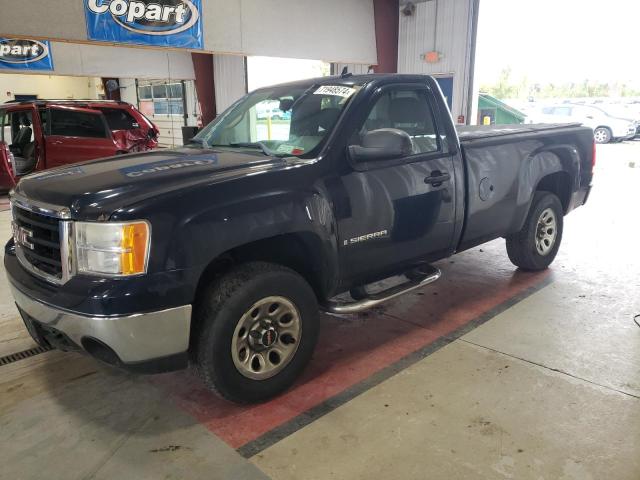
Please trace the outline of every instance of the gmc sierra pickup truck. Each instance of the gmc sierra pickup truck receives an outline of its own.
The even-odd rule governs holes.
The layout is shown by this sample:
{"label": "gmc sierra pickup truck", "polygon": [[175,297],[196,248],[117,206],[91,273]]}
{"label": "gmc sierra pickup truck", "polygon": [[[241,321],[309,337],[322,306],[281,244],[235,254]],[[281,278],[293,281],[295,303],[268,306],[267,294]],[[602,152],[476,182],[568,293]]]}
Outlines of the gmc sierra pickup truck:
{"label": "gmc sierra pickup truck", "polygon": [[[320,310],[339,315],[357,312],[439,279],[441,272],[430,263],[500,237],[506,238],[506,251],[514,265],[527,270],[545,269],[553,261],[561,242],[564,215],[586,202],[590,189],[595,154],[592,128],[575,125],[526,125],[455,128],[440,89],[432,77],[417,75],[342,75],[258,89],[239,100],[182,148],[119,156],[33,174],[21,180],[11,195],[14,237],[5,247],[5,266],[15,300],[29,332],[38,343],[85,352],[109,364],[144,373],[162,372],[194,365],[208,387],[237,403],[263,401],[288,388],[308,363],[317,341]],[[371,283],[399,274],[405,280],[383,291],[372,291]],[[275,101],[283,114],[274,120],[258,114]]]}

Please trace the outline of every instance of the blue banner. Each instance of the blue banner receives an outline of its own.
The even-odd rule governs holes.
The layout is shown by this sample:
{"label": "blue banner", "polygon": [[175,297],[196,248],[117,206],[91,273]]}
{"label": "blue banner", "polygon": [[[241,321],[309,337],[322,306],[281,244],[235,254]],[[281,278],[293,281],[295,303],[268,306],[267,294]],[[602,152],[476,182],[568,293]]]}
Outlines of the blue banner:
{"label": "blue banner", "polygon": [[202,9],[201,0],[85,0],[85,12],[88,37],[93,40],[117,43],[124,43],[164,47],[198,49],[203,49],[202,16]]}
{"label": "blue banner", "polygon": [[40,70],[49,71],[53,70],[53,61],[49,41],[44,41],[4,38],[0,37],[0,69],[27,70]]}

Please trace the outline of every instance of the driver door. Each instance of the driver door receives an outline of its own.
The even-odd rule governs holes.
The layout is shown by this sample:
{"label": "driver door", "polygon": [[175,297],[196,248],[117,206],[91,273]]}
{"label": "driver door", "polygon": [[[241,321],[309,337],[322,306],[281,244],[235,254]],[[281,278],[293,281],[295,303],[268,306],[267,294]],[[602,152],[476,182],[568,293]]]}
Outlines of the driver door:
{"label": "driver door", "polygon": [[353,170],[340,179],[342,196],[348,207],[336,212],[339,233],[342,262],[347,268],[346,277],[353,278],[373,275],[372,266],[378,271],[416,262],[433,257],[449,256],[453,247],[455,204],[454,153],[447,152],[443,132],[439,132],[436,124],[431,92],[425,87],[392,86],[381,90],[374,97],[367,117],[351,138],[350,145],[358,145],[366,133],[377,129],[388,128],[403,130],[411,137],[413,145],[412,153],[402,158],[373,160],[362,163],[352,163]]}
{"label": "driver door", "polygon": [[52,168],[82,161],[111,156],[115,155],[118,150],[104,116],[100,111],[84,108],[65,106],[55,106],[47,109],[43,122],[46,126],[46,168]]}

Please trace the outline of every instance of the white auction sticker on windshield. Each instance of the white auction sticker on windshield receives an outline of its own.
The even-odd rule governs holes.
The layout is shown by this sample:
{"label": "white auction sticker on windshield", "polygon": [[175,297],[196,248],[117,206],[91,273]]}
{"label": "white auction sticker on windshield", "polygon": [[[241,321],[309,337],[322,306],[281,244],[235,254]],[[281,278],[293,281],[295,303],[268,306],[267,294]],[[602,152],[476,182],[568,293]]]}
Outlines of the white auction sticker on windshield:
{"label": "white auction sticker on windshield", "polygon": [[320,95],[326,95],[339,96],[345,98],[349,98],[355,91],[355,89],[350,87],[345,86],[331,85],[325,85],[318,88],[314,93]]}
{"label": "white auction sticker on windshield", "polygon": [[277,147],[276,152],[278,153],[282,153],[291,154],[292,152],[296,147],[292,145],[282,144]]}

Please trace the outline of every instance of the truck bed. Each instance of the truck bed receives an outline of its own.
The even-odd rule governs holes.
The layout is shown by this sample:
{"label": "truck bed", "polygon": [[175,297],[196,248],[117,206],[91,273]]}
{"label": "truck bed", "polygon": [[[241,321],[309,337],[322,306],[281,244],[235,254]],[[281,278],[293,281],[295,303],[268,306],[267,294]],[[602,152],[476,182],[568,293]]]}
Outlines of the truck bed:
{"label": "truck bed", "polygon": [[465,226],[458,250],[463,250],[492,239],[519,231],[525,218],[538,181],[546,175],[558,173],[569,178],[566,197],[562,198],[568,211],[571,205],[571,196],[575,190],[574,178],[578,177],[580,189],[587,186],[591,179],[593,152],[593,133],[590,128],[572,123],[568,124],[543,124],[476,126],[463,126],[457,127],[465,165],[467,195]]}
{"label": "truck bed", "polygon": [[520,136],[529,136],[532,134],[547,132],[550,130],[557,130],[571,128],[580,126],[580,123],[569,123],[567,124],[526,124],[475,126],[456,126],[460,141],[464,143],[482,139],[517,135]]}

